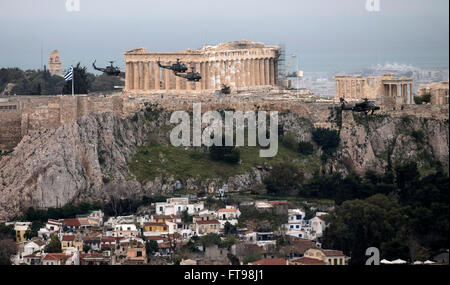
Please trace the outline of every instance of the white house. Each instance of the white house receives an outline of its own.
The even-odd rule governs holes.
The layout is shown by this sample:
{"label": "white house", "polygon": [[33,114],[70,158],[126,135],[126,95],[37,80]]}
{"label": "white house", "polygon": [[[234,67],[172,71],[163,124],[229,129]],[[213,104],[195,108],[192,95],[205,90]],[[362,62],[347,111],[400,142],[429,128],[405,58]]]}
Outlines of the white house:
{"label": "white house", "polygon": [[316,215],[314,218],[310,219],[312,234],[314,234],[316,238],[321,237],[326,227],[326,224],[322,217],[325,215]]}
{"label": "white house", "polygon": [[200,211],[204,209],[204,202],[193,203],[189,203],[189,198],[185,197],[176,197],[174,198],[170,198],[165,202],[155,203],[155,209],[157,215],[178,215],[187,210],[188,214],[193,215]]}
{"label": "white house", "polygon": [[224,208],[217,210],[217,218],[220,220],[232,220],[236,219],[240,216],[241,212],[236,208],[232,206],[226,206],[226,208]]}
{"label": "white house", "polygon": [[299,209],[289,209],[288,212],[288,223],[283,225],[287,235],[299,238],[307,238],[307,230],[304,225],[304,221],[305,213],[303,210]]}
{"label": "white house", "polygon": [[114,226],[113,237],[123,237],[127,238],[131,237],[135,237],[139,236],[139,232],[135,225],[133,224],[118,224]]}

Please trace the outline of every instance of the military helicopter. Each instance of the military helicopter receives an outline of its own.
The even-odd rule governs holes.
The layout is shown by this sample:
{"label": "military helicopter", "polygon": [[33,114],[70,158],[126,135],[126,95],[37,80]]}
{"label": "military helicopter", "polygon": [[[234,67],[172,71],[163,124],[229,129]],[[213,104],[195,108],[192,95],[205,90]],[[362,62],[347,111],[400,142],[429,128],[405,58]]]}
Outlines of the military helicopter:
{"label": "military helicopter", "polygon": [[189,81],[198,82],[202,79],[201,75],[197,72],[196,73],[194,68],[193,67],[191,72],[183,73],[181,73],[174,71],[175,76],[181,77],[186,79]]}
{"label": "military helicopter", "polygon": [[363,103],[356,103],[355,106],[348,106],[346,101],[342,98],[340,98],[341,105],[341,109],[342,111],[346,111],[350,110],[354,112],[363,112],[367,115],[370,111],[372,115],[374,112],[380,110],[380,107],[376,105],[373,101],[369,101],[367,98],[363,99]]}
{"label": "military helicopter", "polygon": [[121,72],[119,68],[113,66],[113,61],[110,61],[110,66],[108,66],[104,68],[97,68],[95,65],[96,61],[94,61],[93,65],[94,69],[100,71],[109,76],[119,76]]}
{"label": "military helicopter", "polygon": [[177,59],[177,62],[171,65],[167,66],[161,65],[161,62],[159,61],[157,62],[159,67],[172,70],[172,71],[181,73],[185,73],[188,69],[186,65],[182,63],[181,63],[179,59]]}

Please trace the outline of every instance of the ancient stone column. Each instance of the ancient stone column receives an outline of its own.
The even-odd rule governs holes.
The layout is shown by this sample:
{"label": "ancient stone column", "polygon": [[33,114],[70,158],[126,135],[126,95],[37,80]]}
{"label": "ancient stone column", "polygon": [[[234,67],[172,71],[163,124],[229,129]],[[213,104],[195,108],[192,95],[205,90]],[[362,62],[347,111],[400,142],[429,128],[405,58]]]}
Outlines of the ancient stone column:
{"label": "ancient stone column", "polygon": [[208,90],[210,85],[209,82],[210,79],[209,74],[209,70],[210,66],[208,61],[204,62],[204,74],[205,76],[203,80],[204,80],[205,91],[206,90]]}
{"label": "ancient stone column", "polygon": [[220,60],[219,63],[220,82],[220,85],[224,84],[229,85],[230,85],[230,82],[229,78],[230,78],[229,74],[229,70],[228,66],[229,62],[222,60]]}
{"label": "ancient stone column", "polygon": [[220,61],[216,61],[214,62],[215,76],[215,89],[220,89],[223,82],[221,80],[221,65]]}
{"label": "ancient stone column", "polygon": [[237,71],[238,65],[237,61],[235,60],[231,60],[230,63],[229,67],[230,79],[230,86],[235,88],[239,86],[239,80]]}
{"label": "ancient stone column", "polygon": [[412,84],[409,84],[409,92],[410,90],[409,95],[410,104],[414,103],[413,102],[413,95]]}
{"label": "ancient stone column", "polygon": [[157,63],[158,62],[152,62],[152,64],[154,72],[154,89],[156,90],[160,90],[160,68]]}
{"label": "ancient stone column", "polygon": [[[202,76],[202,80],[198,82],[195,83],[195,91],[196,89],[198,91],[202,89],[201,83],[202,84],[203,77]],[[196,62],[198,63],[195,63],[195,71],[201,74],[201,70],[200,63]]]}
{"label": "ancient stone column", "polygon": [[199,71],[202,77],[201,84],[201,90],[205,90],[206,88],[206,77],[205,66],[205,62],[201,62],[200,65],[200,71]]}
{"label": "ancient stone column", "polygon": [[131,62],[127,62],[126,65],[126,88],[124,89],[129,90],[133,90],[134,76],[133,73],[133,65]]}
{"label": "ancient stone column", "polygon": [[268,63],[269,65],[269,83],[270,85],[274,85],[274,62],[273,58],[270,58]]}
{"label": "ancient stone column", "polygon": [[144,90],[150,90],[150,81],[149,66],[149,62],[143,62],[143,66],[144,86]]}
{"label": "ancient stone column", "polygon": [[[164,82],[165,90],[169,90],[170,88],[170,74],[169,74],[171,71],[167,69],[164,69]],[[170,62],[165,62],[164,65],[170,65]]]}
{"label": "ancient stone column", "polygon": [[254,59],[253,66],[254,64],[254,72],[255,82],[255,86],[258,86],[260,83],[260,74],[259,67],[260,67],[259,63],[259,59]]}
{"label": "ancient stone column", "polygon": [[144,77],[143,62],[139,62],[138,65],[139,63],[139,88],[140,90],[144,90]]}
{"label": "ancient stone column", "polygon": [[270,74],[269,63],[269,59],[267,58],[265,58],[264,61],[265,80],[265,85],[270,85]]}
{"label": "ancient stone column", "polygon": [[278,59],[274,60],[274,84],[277,85],[278,83]]}
{"label": "ancient stone column", "polygon": [[263,58],[259,60],[259,64],[260,78],[260,85],[265,85],[265,73],[264,64],[264,60]]}
{"label": "ancient stone column", "polygon": [[134,62],[133,65],[134,86],[134,90],[139,90],[140,88],[140,80],[139,71],[139,62]]}

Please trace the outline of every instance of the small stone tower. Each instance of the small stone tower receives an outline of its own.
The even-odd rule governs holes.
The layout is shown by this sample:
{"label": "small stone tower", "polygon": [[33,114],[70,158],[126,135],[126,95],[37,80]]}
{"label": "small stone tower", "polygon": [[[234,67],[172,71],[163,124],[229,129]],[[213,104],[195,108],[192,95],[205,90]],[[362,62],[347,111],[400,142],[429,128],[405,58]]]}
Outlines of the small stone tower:
{"label": "small stone tower", "polygon": [[53,50],[50,54],[48,66],[49,71],[51,75],[54,75],[63,76],[62,66],[60,56],[58,51],[57,50]]}

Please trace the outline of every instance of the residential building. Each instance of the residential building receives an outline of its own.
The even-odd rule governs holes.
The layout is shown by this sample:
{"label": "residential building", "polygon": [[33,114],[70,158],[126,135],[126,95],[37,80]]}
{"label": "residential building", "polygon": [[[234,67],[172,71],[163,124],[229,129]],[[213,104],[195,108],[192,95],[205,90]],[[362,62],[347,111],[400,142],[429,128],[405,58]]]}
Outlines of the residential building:
{"label": "residential building", "polygon": [[345,255],[342,251],[334,250],[328,250],[315,248],[311,248],[306,251],[304,255],[306,257],[317,259],[321,260],[329,265],[347,265],[349,260],[349,257],[345,256]]}

